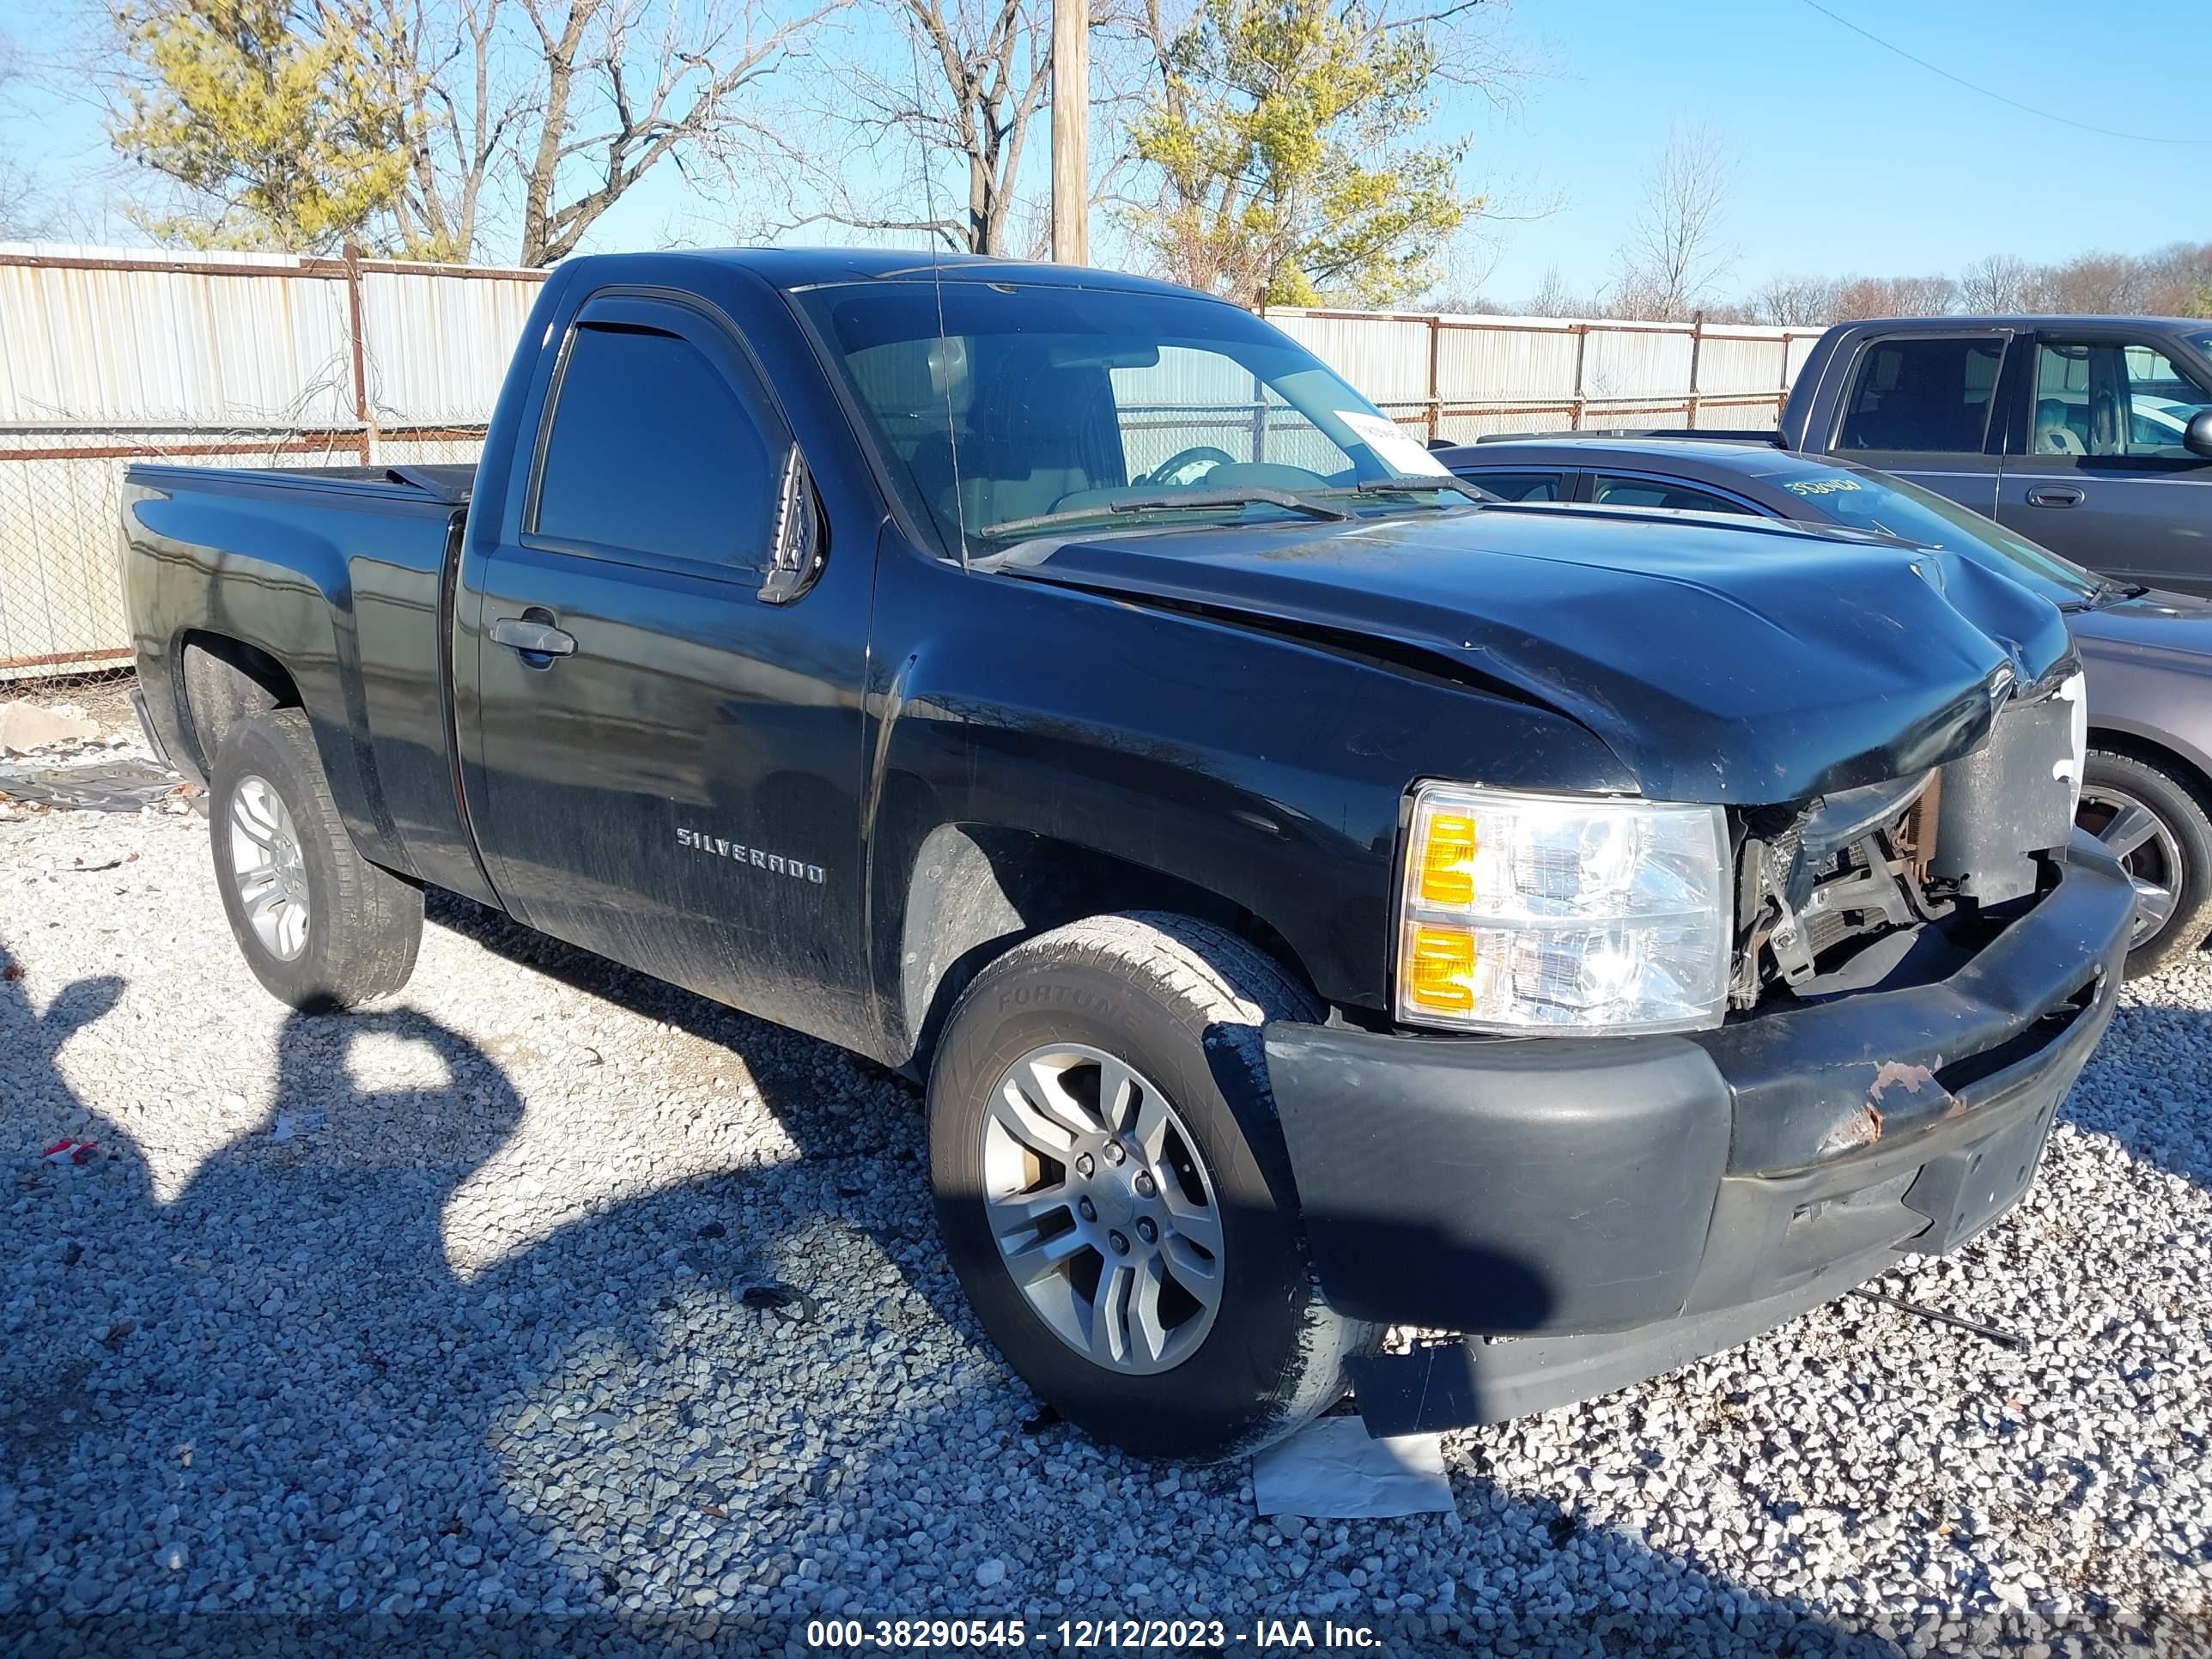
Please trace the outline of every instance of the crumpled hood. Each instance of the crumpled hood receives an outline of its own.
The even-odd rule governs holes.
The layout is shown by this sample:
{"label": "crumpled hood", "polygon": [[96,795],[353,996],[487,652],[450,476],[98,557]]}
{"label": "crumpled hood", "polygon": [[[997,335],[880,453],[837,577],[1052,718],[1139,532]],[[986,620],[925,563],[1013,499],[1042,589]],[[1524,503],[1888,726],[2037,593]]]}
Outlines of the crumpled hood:
{"label": "crumpled hood", "polygon": [[1180,603],[1287,629],[1325,629],[1446,658],[1471,681],[1557,709],[1606,741],[1653,799],[1748,804],[1790,801],[1926,769],[1972,749],[1983,737],[2008,682],[2033,685],[2070,655],[2067,628],[2056,606],[2000,574],[1941,550],[1840,538],[1777,526],[1543,508],[1485,507],[1334,524],[1191,528],[1024,544],[998,562],[1006,574],[1130,598]]}

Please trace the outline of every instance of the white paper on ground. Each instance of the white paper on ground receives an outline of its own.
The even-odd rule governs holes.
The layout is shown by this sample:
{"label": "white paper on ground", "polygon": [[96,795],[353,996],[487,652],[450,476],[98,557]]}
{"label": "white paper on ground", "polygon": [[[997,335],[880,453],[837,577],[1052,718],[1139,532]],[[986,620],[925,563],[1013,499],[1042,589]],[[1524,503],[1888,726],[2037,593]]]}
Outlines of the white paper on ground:
{"label": "white paper on ground", "polygon": [[1374,1518],[1454,1511],[1455,1505],[1443,1468],[1440,1436],[1431,1434],[1371,1439],[1357,1416],[1318,1418],[1286,1439],[1255,1455],[1252,1469],[1255,1507],[1260,1515],[1291,1514],[1319,1518]]}

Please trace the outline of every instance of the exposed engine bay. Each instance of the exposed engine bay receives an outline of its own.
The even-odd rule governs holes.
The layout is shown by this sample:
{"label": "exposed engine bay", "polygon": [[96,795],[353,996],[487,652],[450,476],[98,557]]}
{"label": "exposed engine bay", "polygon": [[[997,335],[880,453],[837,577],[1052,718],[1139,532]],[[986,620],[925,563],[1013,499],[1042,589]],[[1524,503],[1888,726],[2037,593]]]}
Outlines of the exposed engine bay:
{"label": "exposed engine bay", "polygon": [[2080,674],[2069,671],[2033,694],[2011,698],[1996,710],[1986,740],[1966,756],[1914,776],[1840,791],[1802,804],[1747,810],[1736,818],[1737,947],[1729,1000],[1737,1012],[1751,1010],[1781,992],[1805,994],[1887,935],[2027,901],[2053,881],[2074,822],[2086,733],[2086,708]]}

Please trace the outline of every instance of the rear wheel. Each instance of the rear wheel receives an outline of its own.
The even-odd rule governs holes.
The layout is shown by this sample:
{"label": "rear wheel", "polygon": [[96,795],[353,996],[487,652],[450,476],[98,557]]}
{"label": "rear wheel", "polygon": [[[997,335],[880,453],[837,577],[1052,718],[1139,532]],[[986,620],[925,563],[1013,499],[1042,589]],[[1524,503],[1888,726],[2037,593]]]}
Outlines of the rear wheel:
{"label": "rear wheel", "polygon": [[2177,771],[2132,755],[2093,748],[2087,756],[2077,823],[2100,839],[2122,862],[2136,890],[2136,905],[2126,971],[2131,978],[2154,972],[2193,953],[2212,928],[2212,823],[2194,787]]}
{"label": "rear wheel", "polygon": [[1248,1451],[1289,1432],[1342,1395],[1344,1359],[1379,1340],[1380,1328],[1340,1319],[1322,1303],[1308,1266],[1258,1036],[1267,1018],[1316,1017],[1312,1000],[1272,963],[1225,931],[1178,917],[1150,914],[1092,918],[1025,941],[986,968],[956,1006],[932,1071],[929,1106],[933,1184],[949,1255],[984,1325],[1007,1359],[1041,1396],[1093,1436],[1141,1455],[1211,1460]]}
{"label": "rear wheel", "polygon": [[265,989],[289,1005],[312,1012],[337,1011],[399,989],[411,975],[422,931],[424,902],[421,889],[362,859],[337,813],[303,711],[284,708],[239,720],[226,733],[213,764],[209,814],[215,866],[228,919],[246,962]]}

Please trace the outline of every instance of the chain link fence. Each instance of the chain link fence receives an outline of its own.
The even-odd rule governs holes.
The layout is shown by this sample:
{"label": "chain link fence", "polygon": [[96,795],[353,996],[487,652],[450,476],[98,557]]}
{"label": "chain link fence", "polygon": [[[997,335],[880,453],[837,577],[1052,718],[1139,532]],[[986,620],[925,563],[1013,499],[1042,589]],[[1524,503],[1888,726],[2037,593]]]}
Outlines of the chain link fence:
{"label": "chain link fence", "polygon": [[482,432],[444,434],[438,441],[363,444],[359,432],[343,431],[125,433],[75,427],[0,431],[0,681],[47,680],[112,670],[131,657],[131,633],[120,584],[122,487],[125,470],[135,462],[254,468],[361,464],[365,457],[376,462],[474,461],[481,449]]}
{"label": "chain link fence", "polygon": [[122,476],[134,461],[245,468],[474,462],[507,359],[544,273],[270,256],[118,253],[72,248],[0,246],[0,684],[112,672],[133,654],[120,580]]}

